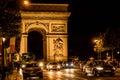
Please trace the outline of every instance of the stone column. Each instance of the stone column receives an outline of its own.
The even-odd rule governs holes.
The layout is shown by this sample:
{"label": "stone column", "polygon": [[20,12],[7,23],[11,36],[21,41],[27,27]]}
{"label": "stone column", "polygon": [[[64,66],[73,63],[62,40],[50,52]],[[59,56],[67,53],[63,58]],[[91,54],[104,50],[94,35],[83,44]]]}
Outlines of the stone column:
{"label": "stone column", "polygon": [[22,55],[22,53],[27,53],[27,38],[28,34],[27,33],[23,33],[21,37],[20,50],[20,55]]}
{"label": "stone column", "polygon": [[47,55],[46,42],[46,37],[44,37],[43,40],[43,55],[44,61],[47,61]]}
{"label": "stone column", "polygon": [[46,37],[46,42],[47,50],[46,48],[47,54],[47,61],[50,61],[50,47],[49,49],[50,45],[50,39],[48,35],[46,35],[47,39]]}

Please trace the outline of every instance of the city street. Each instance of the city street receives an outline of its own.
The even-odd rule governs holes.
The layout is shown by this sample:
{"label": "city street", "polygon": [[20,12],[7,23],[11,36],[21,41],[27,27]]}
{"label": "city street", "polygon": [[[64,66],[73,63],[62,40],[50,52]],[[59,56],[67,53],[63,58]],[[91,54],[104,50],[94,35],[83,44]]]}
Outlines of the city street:
{"label": "city street", "polygon": [[[88,0],[90,1],[78,0],[0,0],[0,80],[120,80],[120,23],[119,2],[109,1],[94,1]],[[32,77],[36,75],[38,77]],[[109,73],[109,75],[106,74]]]}
{"label": "city street", "polygon": [[[120,79],[120,69],[117,69],[115,76],[112,77],[108,76],[97,76],[95,77],[91,76],[87,76],[79,69],[63,69],[59,71],[54,70],[48,71],[44,69],[43,72],[43,79],[40,80],[118,80]],[[5,80],[23,80],[21,75],[15,70],[13,74],[11,76],[10,74],[8,78],[10,78]],[[39,80],[37,77],[35,77],[27,79],[28,80]]]}

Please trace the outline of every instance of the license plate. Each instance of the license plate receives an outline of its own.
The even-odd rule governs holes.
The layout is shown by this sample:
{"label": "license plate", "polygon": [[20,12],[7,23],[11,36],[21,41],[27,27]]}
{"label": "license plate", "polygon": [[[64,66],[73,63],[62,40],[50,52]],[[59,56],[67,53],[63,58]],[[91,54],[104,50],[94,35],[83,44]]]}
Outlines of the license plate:
{"label": "license plate", "polygon": [[35,76],[37,74],[30,74],[31,76]]}
{"label": "license plate", "polygon": [[105,70],[105,72],[111,72],[111,70]]}

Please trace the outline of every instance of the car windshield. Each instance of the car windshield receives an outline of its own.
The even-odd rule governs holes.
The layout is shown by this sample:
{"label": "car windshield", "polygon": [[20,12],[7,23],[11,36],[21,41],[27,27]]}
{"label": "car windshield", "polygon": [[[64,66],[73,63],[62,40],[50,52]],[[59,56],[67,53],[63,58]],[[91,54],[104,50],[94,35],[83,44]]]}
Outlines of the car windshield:
{"label": "car windshield", "polygon": [[72,63],[72,61],[67,61],[64,63]]}
{"label": "car windshield", "polygon": [[55,62],[49,64],[55,65],[59,64]]}
{"label": "car windshield", "polygon": [[27,64],[26,67],[35,67],[39,66],[35,63],[31,64]]}
{"label": "car windshield", "polygon": [[105,63],[102,61],[95,61],[95,65],[99,65],[103,66]]}

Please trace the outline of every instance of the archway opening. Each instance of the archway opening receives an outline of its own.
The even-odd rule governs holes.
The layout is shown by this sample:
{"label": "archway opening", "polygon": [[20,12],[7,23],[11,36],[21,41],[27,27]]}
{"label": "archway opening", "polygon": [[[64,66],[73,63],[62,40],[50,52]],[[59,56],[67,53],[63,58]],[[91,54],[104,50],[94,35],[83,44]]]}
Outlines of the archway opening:
{"label": "archway opening", "polygon": [[28,46],[27,44],[28,48],[28,52],[32,52],[35,56],[36,60],[40,60],[43,59],[43,37],[41,33],[37,31],[32,31],[28,33],[28,40],[27,38],[28,42]]}

